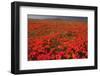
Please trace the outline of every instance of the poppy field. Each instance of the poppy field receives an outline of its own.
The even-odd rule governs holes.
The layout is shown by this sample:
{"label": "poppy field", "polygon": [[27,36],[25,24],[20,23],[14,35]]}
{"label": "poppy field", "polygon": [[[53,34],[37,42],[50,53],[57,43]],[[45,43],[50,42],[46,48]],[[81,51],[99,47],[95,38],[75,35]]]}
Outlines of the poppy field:
{"label": "poppy field", "polygon": [[55,19],[28,19],[28,61],[41,60],[53,60],[70,59],[79,59],[88,58],[88,30],[87,21],[81,20],[75,20],[61,19],[57,18]]}

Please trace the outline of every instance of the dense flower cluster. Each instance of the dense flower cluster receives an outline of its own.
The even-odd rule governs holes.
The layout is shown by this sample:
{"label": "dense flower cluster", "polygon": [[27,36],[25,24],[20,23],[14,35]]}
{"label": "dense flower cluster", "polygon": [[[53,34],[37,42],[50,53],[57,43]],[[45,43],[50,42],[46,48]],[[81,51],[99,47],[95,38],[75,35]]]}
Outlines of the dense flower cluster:
{"label": "dense flower cluster", "polygon": [[[33,31],[33,29],[32,29],[32,24],[31,24],[31,28],[32,30],[30,32],[32,32],[31,35],[29,35],[29,37],[28,37],[28,60],[57,60],[57,59],[80,59],[80,58],[87,58],[88,57],[87,43],[89,42],[87,41],[87,32],[86,31],[87,29],[86,28],[84,29],[84,27],[82,28],[82,26],[79,27],[77,30],[76,28],[73,29],[73,28],[71,30],[66,30],[66,31],[56,31],[56,32],[55,31],[53,32],[51,30],[49,32],[52,32],[52,33],[49,33],[50,34],[44,35],[42,34],[43,36],[37,37],[36,39],[34,34],[35,34],[35,32],[32,32]],[[33,26],[36,29],[36,27]],[[37,33],[38,31],[36,31]],[[77,26],[74,26],[77,27]],[[38,32],[41,33],[41,32]],[[79,29],[79,28],[81,28]],[[50,28],[49,28],[50,29]],[[81,29],[81,30],[80,30]],[[83,29],[83,30],[82,29]],[[34,30],[35,31],[35,30]],[[39,34],[38,35],[39,35]]]}

